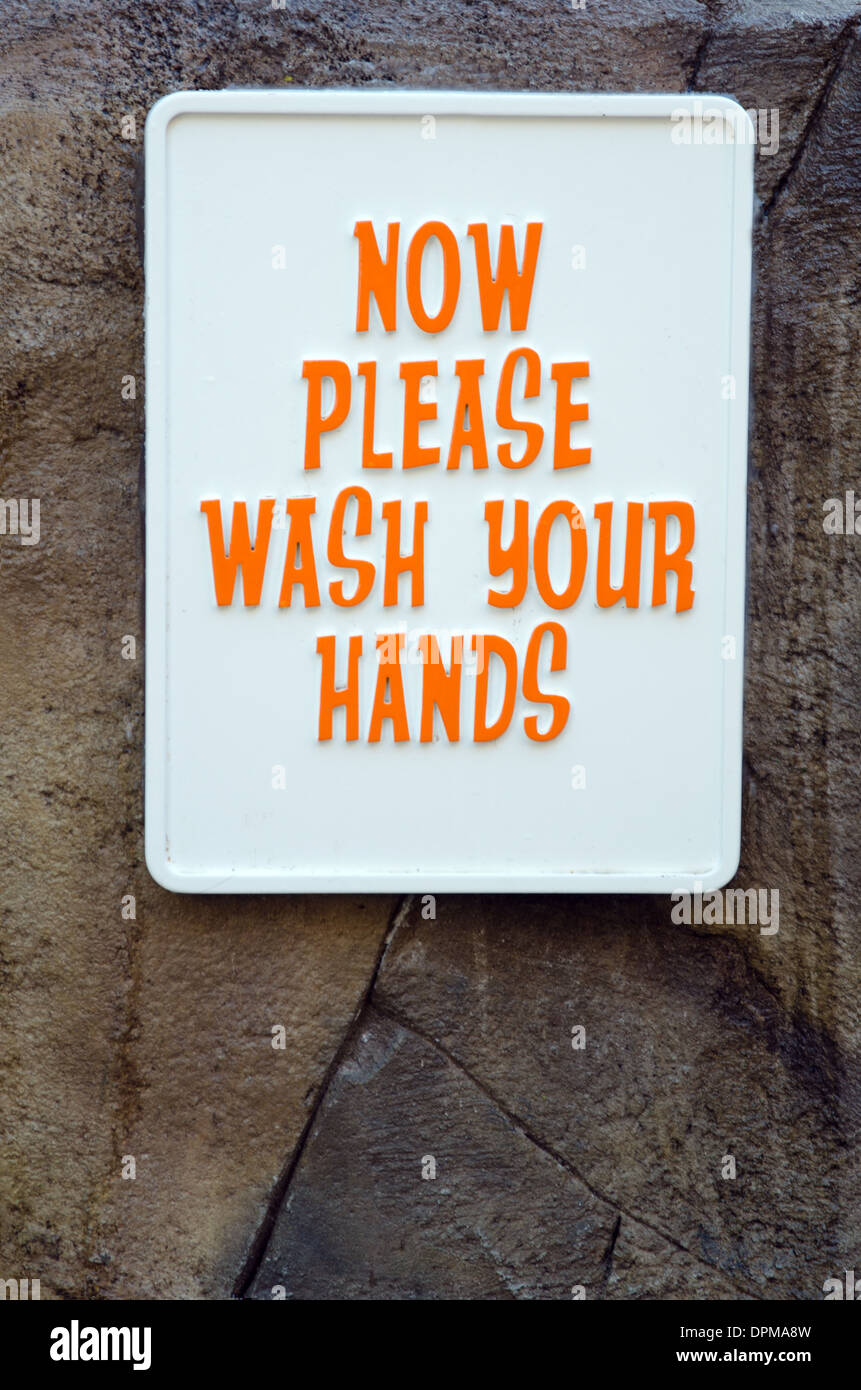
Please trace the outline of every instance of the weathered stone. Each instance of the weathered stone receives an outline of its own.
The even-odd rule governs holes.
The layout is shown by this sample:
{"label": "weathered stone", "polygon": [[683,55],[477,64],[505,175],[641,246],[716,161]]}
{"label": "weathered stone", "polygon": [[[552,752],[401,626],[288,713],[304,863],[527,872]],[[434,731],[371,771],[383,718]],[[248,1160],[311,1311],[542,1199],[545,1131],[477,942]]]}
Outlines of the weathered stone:
{"label": "weathered stone", "polygon": [[452,1298],[569,1297],[572,1285],[599,1289],[605,1280],[604,1257],[612,1239],[616,1215],[548,1153],[540,1151],[471,1081],[435,1048],[370,1009],[364,1015],[361,1033],[328,1092],[298,1174],[254,1284],[253,1296],[268,1297],[280,1286],[288,1298]]}
{"label": "weathered stone", "polygon": [[369,1006],[354,1044],[328,1091],[250,1293],[255,1298],[541,1298],[665,1296],[739,1298],[733,1283],[640,1223],[623,1216],[579,1179],[557,1152],[541,1144],[440,1049]]}
{"label": "weathered stone", "polygon": [[[839,1097],[848,1082],[832,1039],[786,1013],[748,964],[743,937],[757,928],[738,927],[733,938],[705,935],[670,923],[667,900],[639,904],[627,914],[623,905],[517,899],[486,903],[439,899],[437,921],[424,923],[416,911],[394,939],[373,996],[378,1007],[416,1030],[466,1069],[512,1119],[555,1153],[608,1205],[652,1229],[753,1296],[811,1297],[821,1286],[816,1270],[842,1266],[850,1211],[840,1209],[840,1169],[847,1156],[840,1132]],[[737,1178],[721,1176],[726,1156],[735,1158]],[[586,1047],[575,1049],[572,1028],[585,1027]],[[779,936],[767,940],[779,953]]]}

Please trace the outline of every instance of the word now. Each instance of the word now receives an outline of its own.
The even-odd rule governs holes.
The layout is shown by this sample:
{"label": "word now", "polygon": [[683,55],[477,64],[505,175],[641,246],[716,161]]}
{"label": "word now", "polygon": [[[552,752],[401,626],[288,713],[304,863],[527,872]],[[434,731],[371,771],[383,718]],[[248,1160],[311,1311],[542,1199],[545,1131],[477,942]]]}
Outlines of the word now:
{"label": "word now", "polygon": [[[524,331],[527,327],[543,225],[536,221],[525,226],[523,266],[518,267],[513,226],[508,223],[500,227],[496,269],[492,268],[488,224],[478,222],[467,225],[467,234],[473,241],[483,331],[490,332],[499,329],[503,303],[507,294],[511,331]],[[436,220],[425,222],[412,236],[406,258],[406,299],[415,326],[429,334],[439,333],[449,326],[456,310],[461,286],[461,259],[456,235],[444,221]],[[353,232],[359,246],[356,332],[369,331],[371,299],[375,302],[383,328],[390,333],[397,330],[397,293],[399,265],[400,222],[388,223],[384,256],[371,221],[357,221]],[[422,269],[427,246],[435,240],[442,254],[443,291],[439,308],[432,315],[425,307],[422,288]]]}

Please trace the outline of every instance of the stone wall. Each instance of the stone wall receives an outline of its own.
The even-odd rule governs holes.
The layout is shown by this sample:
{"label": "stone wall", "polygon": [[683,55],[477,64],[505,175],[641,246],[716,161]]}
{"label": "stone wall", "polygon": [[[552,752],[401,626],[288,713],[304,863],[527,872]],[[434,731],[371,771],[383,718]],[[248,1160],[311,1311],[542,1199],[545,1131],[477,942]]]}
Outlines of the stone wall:
{"label": "stone wall", "polygon": [[[267,1297],[280,1284],[288,1297],[568,1298],[576,1284],[591,1298],[821,1298],[824,1278],[857,1265],[859,1202],[851,1168],[858,1105],[859,537],[824,534],[823,503],[858,483],[858,216],[861,173],[859,14],[847,0],[813,0],[802,8],[772,0],[590,0],[578,11],[563,0],[376,0],[372,3],[160,0],[4,0],[0,14],[0,495],[42,499],[39,545],[0,536],[0,1277],[40,1277],[43,1297]],[[419,901],[347,897],[179,898],[157,888],[142,862],[143,536],[139,496],[144,397],[140,239],[143,117],[171,89],[294,84],[718,92],[779,115],[779,150],[757,155],[743,856],[737,884],[780,890],[780,930],[673,925],[666,898],[439,897],[436,920],[423,920]],[[123,659],[124,636],[137,635],[137,659]],[[271,1047],[275,1024],[286,1028],[286,1050]],[[586,1049],[570,1046],[576,1024],[586,1027]],[[721,1177],[726,1154],[736,1158],[736,1180]],[[436,1161],[436,1181],[421,1180],[425,1157]]]}

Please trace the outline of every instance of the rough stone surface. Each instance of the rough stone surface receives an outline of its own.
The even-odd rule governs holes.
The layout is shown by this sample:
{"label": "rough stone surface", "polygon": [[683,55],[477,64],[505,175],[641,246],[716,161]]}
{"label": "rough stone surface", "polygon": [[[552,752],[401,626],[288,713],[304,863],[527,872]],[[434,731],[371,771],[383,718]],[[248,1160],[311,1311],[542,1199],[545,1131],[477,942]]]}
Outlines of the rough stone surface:
{"label": "rough stone surface", "polygon": [[[860,487],[858,213],[861,179],[859,6],[836,0],[789,6],[781,0],[589,0],[581,11],[560,0],[381,0],[367,4],[89,0],[3,0],[0,36],[0,495],[42,498],[42,542],[26,549],[0,536],[0,1277],[40,1277],[44,1296],[267,1297],[279,1283],[289,1298],[557,1298],[581,1284],[590,1298],[819,1298],[825,1277],[859,1264],[859,1206],[853,1161],[858,1120],[859,538],[823,534],[823,501]],[[780,931],[672,925],[665,899],[439,898],[436,920],[422,920],[420,904],[372,899],[175,899],[150,881],[142,861],[143,579],[139,474],[142,444],[141,132],[147,108],[171,89],[298,84],[728,92],[752,109],[779,112],[779,150],[757,155],[744,844],[737,884],[780,890]],[[121,659],[123,635],[138,636],[137,660]],[[738,1178],[721,1179],[724,1155],[735,1155]],[[137,139],[119,138],[125,116],[136,116]],[[135,401],[120,396],[124,375],[137,377]],[[135,920],[120,915],[125,894],[136,895]],[[574,1025],[586,1027],[586,1049],[571,1048]],[[286,1050],[271,1047],[275,1025],[286,1028]],[[122,1179],[125,1157],[135,1156],[137,1177]]]}
{"label": "rough stone surface", "polygon": [[636,1220],[627,1221],[620,1261],[614,1259],[623,1227],[616,1207],[584,1182],[562,1154],[501,1106],[478,1080],[435,1043],[370,1007],[366,1010],[356,1042],[329,1089],[251,1290],[252,1297],[271,1298],[277,1289],[287,1298],[571,1298],[574,1288],[603,1297],[612,1278],[614,1297],[636,1297],[642,1288],[653,1296],[683,1282],[690,1297],[741,1297],[728,1278]]}

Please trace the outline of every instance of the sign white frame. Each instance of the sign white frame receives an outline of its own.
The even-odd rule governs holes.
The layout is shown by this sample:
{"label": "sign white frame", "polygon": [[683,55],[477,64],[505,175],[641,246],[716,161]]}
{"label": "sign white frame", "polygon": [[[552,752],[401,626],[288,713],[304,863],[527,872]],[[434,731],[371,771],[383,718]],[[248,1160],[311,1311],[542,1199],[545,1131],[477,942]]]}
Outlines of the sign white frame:
{"label": "sign white frame", "polygon": [[496,94],[434,91],[290,91],[181,92],[161,99],[149,113],[146,129],[146,566],[146,860],[150,872],[163,887],[182,892],[512,892],[662,893],[716,889],[731,879],[737,867],[740,847],[749,344],[753,137],[732,148],[732,244],[729,253],[727,374],[737,382],[737,397],[727,404],[725,499],[725,549],[735,560],[725,566],[722,632],[735,635],[737,658],[723,662],[722,726],[718,732],[721,764],[720,844],[714,861],[693,872],[599,869],[586,872],[536,871],[527,861],[502,872],[477,862],[474,871],[409,868],[340,868],[334,858],[328,871],[286,864],[258,871],[240,864],[176,863],[169,846],[167,711],[170,694],[167,635],[169,606],[167,484],[170,466],[166,436],[169,362],[167,332],[169,182],[167,153],[171,124],[182,115],[322,116],[331,114],[362,119],[379,116],[517,118],[552,117],[661,120],[667,122],[678,112],[724,111],[727,121],[750,123],[739,106],[728,98],[686,95]]}

